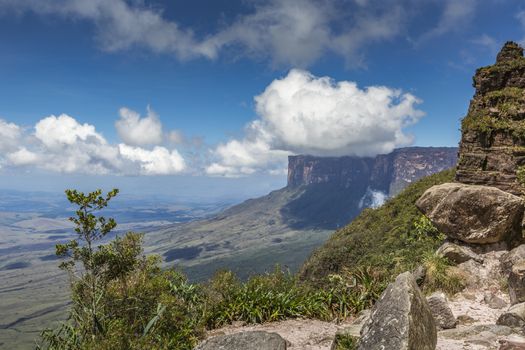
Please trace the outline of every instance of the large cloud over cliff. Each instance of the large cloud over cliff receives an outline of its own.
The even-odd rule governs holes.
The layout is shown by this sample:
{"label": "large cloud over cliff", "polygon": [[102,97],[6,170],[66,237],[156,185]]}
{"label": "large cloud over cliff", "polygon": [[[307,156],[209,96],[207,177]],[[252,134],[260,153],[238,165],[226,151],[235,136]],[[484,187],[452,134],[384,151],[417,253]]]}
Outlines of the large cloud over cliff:
{"label": "large cloud over cliff", "polygon": [[391,152],[396,147],[408,145],[414,140],[404,132],[404,128],[417,122],[424,114],[415,107],[421,101],[411,94],[383,86],[374,86],[361,89],[354,82],[346,81],[337,82],[327,77],[317,77],[306,71],[293,69],[283,78],[274,80],[263,93],[255,97],[256,109],[258,118],[247,125],[245,137],[239,140],[233,139],[226,143],[220,144],[213,152],[216,161],[206,168],[207,174],[233,176],[248,174],[261,170],[276,172],[283,169],[288,154],[306,154],[322,156],[339,156],[344,155],[367,156]]}

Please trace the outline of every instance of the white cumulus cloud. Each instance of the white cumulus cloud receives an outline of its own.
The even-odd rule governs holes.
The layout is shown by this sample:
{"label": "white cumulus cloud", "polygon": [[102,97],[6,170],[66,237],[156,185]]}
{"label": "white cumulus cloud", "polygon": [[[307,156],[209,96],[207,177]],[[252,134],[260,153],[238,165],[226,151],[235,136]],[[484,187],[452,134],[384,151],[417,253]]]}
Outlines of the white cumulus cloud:
{"label": "white cumulus cloud", "polygon": [[21,136],[21,128],[17,125],[13,123],[10,123],[0,118],[0,152],[8,151],[14,149],[17,145]]}
{"label": "white cumulus cloud", "polygon": [[62,114],[57,117],[52,115],[41,120],[35,125],[35,136],[46,146],[50,148],[58,148],[68,145],[72,145],[78,142],[88,142],[105,143],[104,137],[97,133],[93,125],[79,123],[73,118],[65,114]]}
{"label": "white cumulus cloud", "polygon": [[345,155],[372,156],[391,152],[394,148],[411,144],[413,140],[403,129],[417,122],[425,114],[415,107],[421,101],[411,94],[383,86],[374,86],[361,89],[354,82],[344,81],[337,82],[327,77],[316,77],[306,71],[294,69],[285,78],[275,80],[255,99],[258,118],[247,126],[245,138],[238,140],[234,139],[220,145],[212,152],[216,160],[206,168],[207,173],[214,175],[239,176],[262,170],[275,171],[284,167],[287,154],[306,154],[322,156],[340,156]]}
{"label": "white cumulus cloud", "polygon": [[116,121],[115,126],[119,136],[126,144],[137,146],[160,144],[163,138],[162,125],[157,115],[148,107],[147,112],[147,116],[143,118],[136,112],[124,107],[119,110],[120,119]]}
{"label": "white cumulus cloud", "polygon": [[[111,144],[96,129],[94,125],[78,122],[75,118],[62,113],[59,117],[52,115],[44,118],[37,122],[32,131],[28,130],[23,132],[20,126],[0,120],[0,165],[14,167],[32,167],[53,172],[93,174],[134,175],[166,175],[180,173],[186,169],[185,160],[176,149],[169,149],[157,145],[150,149],[136,146],[138,139],[132,137],[127,141],[132,141],[134,145],[120,144]],[[140,123],[149,118],[140,119],[137,113],[127,109],[126,114],[137,117],[132,127],[142,128],[145,132],[150,126]],[[162,142],[162,132],[159,139],[154,141]],[[147,142],[154,142],[150,137]]]}
{"label": "white cumulus cloud", "polygon": [[148,150],[138,147],[134,147],[123,144],[119,144],[119,149],[120,153],[124,158],[140,164],[141,173],[148,175],[164,175],[176,173],[183,171],[186,167],[183,157],[175,150],[170,151],[166,148],[157,146],[152,150]]}

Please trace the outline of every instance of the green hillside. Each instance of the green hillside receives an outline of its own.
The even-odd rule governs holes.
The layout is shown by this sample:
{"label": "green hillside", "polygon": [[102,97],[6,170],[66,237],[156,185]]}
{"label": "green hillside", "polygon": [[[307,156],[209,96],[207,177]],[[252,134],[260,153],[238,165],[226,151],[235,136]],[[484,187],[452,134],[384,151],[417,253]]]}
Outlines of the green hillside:
{"label": "green hillside", "polygon": [[300,272],[300,277],[304,280],[315,282],[321,282],[332,273],[339,273],[346,269],[351,271],[361,268],[372,268],[376,273],[386,275],[395,276],[400,272],[414,268],[421,263],[426,253],[438,247],[441,240],[437,234],[416,208],[415,203],[425,190],[435,185],[453,181],[454,175],[454,170],[448,170],[423,178],[409,187],[377,209],[366,209],[347,226],[337,231],[328,239],[326,243],[314,252],[304,264]]}

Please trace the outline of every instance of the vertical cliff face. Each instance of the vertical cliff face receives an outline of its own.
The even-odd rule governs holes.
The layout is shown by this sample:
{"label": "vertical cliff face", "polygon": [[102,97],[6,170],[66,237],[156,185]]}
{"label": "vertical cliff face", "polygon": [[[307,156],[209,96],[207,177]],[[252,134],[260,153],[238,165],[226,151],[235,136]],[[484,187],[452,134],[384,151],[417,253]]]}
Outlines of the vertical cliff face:
{"label": "vertical cliff face", "polygon": [[364,193],[369,189],[382,192],[388,195],[394,195],[412,182],[423,177],[455,166],[457,158],[457,148],[412,147],[399,149],[387,155],[379,155],[373,158],[348,157],[289,156],[288,181],[288,187],[296,187],[305,185],[328,184],[336,185],[343,189],[348,189],[355,193]]}
{"label": "vertical cliff face", "polygon": [[467,116],[462,120],[462,137],[460,145],[458,167],[456,175],[456,180],[463,183],[494,186],[517,195],[525,193],[524,189],[517,178],[517,171],[525,167],[525,59],[523,55],[523,49],[515,43],[507,42],[499,53],[495,64],[478,69],[473,79],[473,85],[476,90],[475,94],[470,104]]}
{"label": "vertical cliff face", "polygon": [[349,188],[350,186],[367,187],[374,163],[373,158],[343,157],[324,157],[304,156],[290,156],[288,164],[288,187],[295,187],[307,185],[327,183],[336,184],[344,188]]}

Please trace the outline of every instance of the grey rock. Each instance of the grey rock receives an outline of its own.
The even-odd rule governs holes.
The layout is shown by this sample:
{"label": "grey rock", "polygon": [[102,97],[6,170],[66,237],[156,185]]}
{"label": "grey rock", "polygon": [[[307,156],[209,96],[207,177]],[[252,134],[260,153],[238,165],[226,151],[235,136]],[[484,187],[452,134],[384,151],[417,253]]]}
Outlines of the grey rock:
{"label": "grey rock", "polygon": [[513,265],[521,261],[525,261],[525,243],[515,248],[510,251],[503,254],[500,259],[501,269],[502,273],[507,276],[510,274]]}
{"label": "grey rock", "polygon": [[427,302],[419,289],[413,276],[409,271],[397,276],[396,281],[389,285],[373,308],[370,317],[363,327],[358,347],[359,350],[389,349],[396,350],[434,350],[437,343],[437,334],[435,322]]}
{"label": "grey rock", "polygon": [[453,243],[453,242],[446,241],[440,246],[436,252],[436,254],[447,258],[448,260],[457,264],[465,262],[469,260],[473,260],[477,262],[482,263],[484,259],[477,254],[472,251],[469,247]]}
{"label": "grey rock", "polygon": [[244,332],[227,335],[222,335],[213,337],[205,341],[194,349],[196,350],[287,350],[287,343],[281,336],[276,333],[271,333],[260,331],[251,331],[249,332]]}
{"label": "grey rock", "polygon": [[462,325],[469,325],[477,321],[476,320],[476,319],[468,315],[466,315],[462,314],[464,315],[459,315],[457,318],[457,324]]}
{"label": "grey rock", "polygon": [[512,327],[521,327],[525,326],[525,303],[519,303],[509,308],[509,310],[500,315],[497,321],[497,325],[502,325]]}
{"label": "grey rock", "polygon": [[439,332],[441,338],[447,339],[462,340],[475,339],[490,338],[490,339],[513,334],[513,329],[507,326],[499,325],[482,324],[484,325],[476,325],[461,327],[454,329],[444,330]]}
{"label": "grey rock", "polygon": [[486,293],[484,296],[484,301],[490,308],[495,309],[502,309],[506,307],[507,306],[507,302],[493,293]]}
{"label": "grey rock", "polygon": [[432,222],[438,229],[449,237],[468,243],[483,244],[493,243],[502,241],[513,242],[521,238],[521,225],[524,209],[524,199],[493,187],[455,183],[446,183],[431,187],[417,200],[416,205]]}
{"label": "grey rock", "polygon": [[450,329],[456,327],[456,319],[453,314],[448,304],[445,294],[440,292],[434,292],[431,296],[427,297],[427,301],[436,324],[440,329]]}
{"label": "grey rock", "polygon": [[513,265],[511,272],[508,279],[508,285],[510,301],[512,305],[519,303],[525,302],[525,261],[519,262]]}
{"label": "grey rock", "polygon": [[521,341],[520,342],[516,341],[506,340],[501,340],[499,341],[500,345],[499,350],[525,350],[525,342]]}

